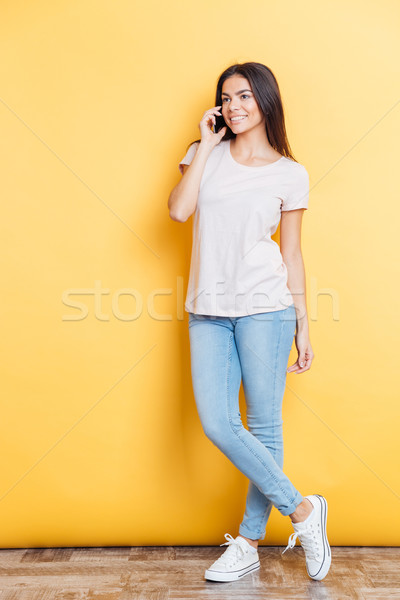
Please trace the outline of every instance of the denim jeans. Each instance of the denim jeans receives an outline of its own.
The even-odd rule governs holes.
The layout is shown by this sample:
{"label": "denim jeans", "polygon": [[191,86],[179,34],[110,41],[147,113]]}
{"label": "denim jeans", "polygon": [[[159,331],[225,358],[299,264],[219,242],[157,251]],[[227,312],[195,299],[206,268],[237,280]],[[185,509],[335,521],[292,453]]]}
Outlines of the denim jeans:
{"label": "denim jeans", "polygon": [[[251,539],[264,539],[267,521],[273,505],[285,516],[291,514],[302,501],[303,497],[283,472],[282,400],[285,388],[288,361],[296,327],[296,312],[293,304],[283,310],[236,317],[215,316],[189,313],[189,330],[192,383],[198,413],[205,434],[249,480],[244,517],[239,528],[239,533]],[[239,408],[239,391],[242,380],[246,403],[247,428],[242,424]]]}

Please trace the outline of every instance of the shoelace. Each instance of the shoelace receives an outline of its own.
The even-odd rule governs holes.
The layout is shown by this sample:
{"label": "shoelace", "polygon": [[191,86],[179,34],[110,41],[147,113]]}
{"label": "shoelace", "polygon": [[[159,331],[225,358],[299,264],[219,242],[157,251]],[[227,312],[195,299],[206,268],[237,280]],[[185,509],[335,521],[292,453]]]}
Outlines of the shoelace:
{"label": "shoelace", "polygon": [[229,546],[222,556],[217,560],[218,564],[229,567],[234,565],[237,561],[245,555],[245,552],[238,542],[227,532],[224,537],[229,541],[219,545],[221,546],[225,545]]}
{"label": "shoelace", "polygon": [[288,545],[282,553],[282,556],[287,549],[295,547],[297,537],[298,537],[305,552],[308,559],[315,560],[319,560],[319,554],[320,546],[319,541],[320,537],[319,526],[318,524],[318,530],[319,531],[315,532],[312,523],[308,528],[300,533],[301,532],[295,532],[291,534],[288,541]]}

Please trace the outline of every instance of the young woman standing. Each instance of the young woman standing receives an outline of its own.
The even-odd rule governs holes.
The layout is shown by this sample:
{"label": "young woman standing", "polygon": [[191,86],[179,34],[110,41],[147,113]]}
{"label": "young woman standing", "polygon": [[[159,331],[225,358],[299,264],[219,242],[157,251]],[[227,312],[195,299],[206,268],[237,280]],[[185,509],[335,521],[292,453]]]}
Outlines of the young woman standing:
{"label": "young woman standing", "polygon": [[[179,165],[183,177],[171,192],[168,203],[171,219],[183,223],[193,214],[193,244],[185,309],[189,314],[189,328],[192,382],[197,408],[205,434],[249,480],[245,511],[236,539],[225,533],[227,549],[205,572],[206,579],[217,581],[233,581],[259,568],[258,539],[264,539],[266,525],[273,505],[291,520],[294,531],[284,552],[295,545],[297,536],[305,552],[307,572],[312,579],[321,580],[327,575],[331,562],[331,552],[326,533],[327,501],[322,495],[312,494],[303,497],[283,472],[282,404],[287,372],[303,373],[310,369],[314,355],[310,343],[306,302],[304,265],[301,252],[301,226],[303,213],[308,207],[309,178],[306,169],[293,158],[286,135],[282,102],[277,81],[269,68],[259,63],[250,62],[230,66],[219,77],[216,93],[216,106],[206,110],[199,124],[201,139],[192,143]],[[243,426],[239,409],[239,391],[242,380],[246,401],[247,429]],[[298,354],[296,362],[286,369],[294,337]],[[280,222],[280,247],[271,239]]]}

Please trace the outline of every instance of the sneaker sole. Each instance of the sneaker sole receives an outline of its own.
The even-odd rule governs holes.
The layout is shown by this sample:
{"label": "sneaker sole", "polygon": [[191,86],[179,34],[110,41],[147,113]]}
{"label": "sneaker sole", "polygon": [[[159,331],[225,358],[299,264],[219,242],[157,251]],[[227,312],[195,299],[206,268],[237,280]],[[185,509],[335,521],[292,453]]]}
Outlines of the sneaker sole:
{"label": "sneaker sole", "polygon": [[321,503],[321,529],[323,537],[323,541],[324,553],[322,564],[320,568],[317,573],[312,575],[309,572],[307,568],[307,572],[310,577],[315,580],[322,580],[327,574],[330,568],[331,562],[331,552],[330,547],[327,536],[326,530],[327,516],[328,508],[326,499],[318,494],[315,494]]}
{"label": "sneaker sole", "polygon": [[256,570],[260,569],[260,562],[258,559],[256,562],[242,569],[233,572],[229,572],[215,571],[209,569],[205,571],[205,579],[213,581],[224,582],[234,581],[240,579],[244,576]]}

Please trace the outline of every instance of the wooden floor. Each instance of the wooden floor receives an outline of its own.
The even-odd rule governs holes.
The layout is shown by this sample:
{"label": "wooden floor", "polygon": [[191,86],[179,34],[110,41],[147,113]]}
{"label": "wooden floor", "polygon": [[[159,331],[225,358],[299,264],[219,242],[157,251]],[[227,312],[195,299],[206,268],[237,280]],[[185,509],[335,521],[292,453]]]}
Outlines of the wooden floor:
{"label": "wooden floor", "polygon": [[366,600],[400,599],[400,548],[364,547],[332,547],[332,566],[326,578],[320,582],[310,580],[306,572],[303,549],[298,546],[281,557],[282,547],[261,547],[259,551],[261,569],[237,582],[225,583],[208,582],[204,578],[204,571],[224,551],[225,547],[186,546],[182,547],[119,547],[85,548],[9,549],[0,549],[0,600],[138,600],[211,599],[215,600],[236,599],[251,600],[280,599],[345,600],[349,599]]}

